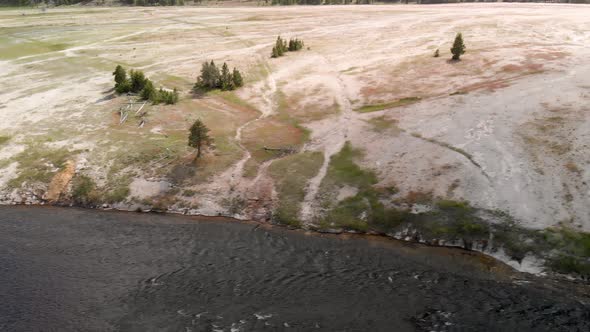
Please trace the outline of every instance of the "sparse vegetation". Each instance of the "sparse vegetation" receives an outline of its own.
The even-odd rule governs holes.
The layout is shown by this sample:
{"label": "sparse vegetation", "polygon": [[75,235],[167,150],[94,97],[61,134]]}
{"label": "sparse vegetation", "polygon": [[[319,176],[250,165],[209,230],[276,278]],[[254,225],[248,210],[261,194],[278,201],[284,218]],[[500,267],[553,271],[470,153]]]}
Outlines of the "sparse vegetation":
{"label": "sparse vegetation", "polygon": [[[372,229],[386,232],[398,225],[407,218],[407,212],[385,207],[381,200],[381,194],[373,187],[377,182],[376,175],[371,171],[361,169],[354,160],[362,156],[361,151],[354,149],[348,141],[339,153],[331,157],[327,173],[321,185],[321,192],[324,197],[327,213],[318,223],[321,228],[339,228],[363,232]],[[330,202],[330,194],[335,192],[344,185],[357,188],[356,194],[334,204]]]}
{"label": "sparse vegetation", "polygon": [[396,131],[401,132],[402,130],[398,127],[397,126],[398,121],[395,119],[389,119],[384,116],[379,116],[381,117],[376,117],[372,118],[367,121],[372,127],[373,130],[380,133],[390,130],[391,131]]}
{"label": "sparse vegetation", "polygon": [[290,155],[273,162],[269,168],[269,172],[275,182],[276,187],[279,197],[279,205],[273,216],[273,220],[278,223],[294,226],[300,226],[298,215],[301,205],[305,195],[305,188],[307,181],[317,173],[323,162],[323,154],[319,152],[305,152],[298,154]]}
{"label": "sparse vegetation", "polygon": [[366,113],[379,111],[391,108],[404,106],[412,104],[417,102],[422,99],[419,97],[408,97],[406,98],[402,98],[394,102],[378,104],[368,105],[363,106],[354,110],[361,113]]}
{"label": "sparse vegetation", "polygon": [[55,173],[59,172],[64,167],[66,162],[72,155],[79,151],[70,151],[64,148],[60,149],[53,149],[47,148],[43,143],[31,143],[26,150],[15,156],[10,160],[18,162],[18,176],[10,180],[7,185],[11,188],[19,188],[25,183],[37,183],[48,184]]}
{"label": "sparse vegetation", "polygon": [[84,206],[92,205],[97,203],[99,199],[97,190],[96,185],[93,180],[89,177],[84,175],[79,175],[74,178],[72,182],[72,199],[76,204]]}
{"label": "sparse vegetation", "polygon": [[557,255],[559,256],[549,259],[548,265],[551,269],[557,272],[565,274],[575,274],[585,276],[590,276],[590,261],[587,259],[583,259],[565,255]]}
{"label": "sparse vegetation", "polygon": [[226,207],[228,211],[231,216],[238,214],[243,211],[246,207],[247,206],[247,202],[244,198],[237,196],[238,197],[233,197],[225,199],[224,200],[223,205]]}
{"label": "sparse vegetation", "polygon": [[130,192],[129,185],[129,180],[126,179],[126,181],[118,182],[113,189],[109,190],[106,194],[105,197],[105,201],[109,203],[113,203],[122,202],[126,199]]}
{"label": "sparse vegetation", "polygon": [[4,136],[0,135],[0,145],[2,145],[9,141],[11,137],[9,136]]}

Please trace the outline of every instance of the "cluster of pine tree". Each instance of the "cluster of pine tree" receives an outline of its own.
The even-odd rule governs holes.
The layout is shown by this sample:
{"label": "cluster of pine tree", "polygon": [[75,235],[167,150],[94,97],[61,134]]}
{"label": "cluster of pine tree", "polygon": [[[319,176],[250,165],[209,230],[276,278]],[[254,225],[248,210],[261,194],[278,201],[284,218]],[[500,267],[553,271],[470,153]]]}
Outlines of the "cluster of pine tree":
{"label": "cluster of pine tree", "polygon": [[176,88],[172,91],[164,90],[161,86],[159,90],[155,89],[152,81],[145,77],[144,73],[141,71],[129,70],[129,79],[127,76],[127,72],[122,66],[118,65],[113,73],[115,82],[115,91],[120,94],[129,92],[138,93],[143,100],[148,100],[155,104],[163,103],[168,104],[174,104],[178,102],[179,96]]}
{"label": "cluster of pine tree", "polygon": [[[373,3],[373,0],[272,0],[271,3],[273,5],[331,5],[352,4],[369,4]],[[381,2],[404,2],[401,0],[381,0]]]}
{"label": "cluster of pine tree", "polygon": [[195,85],[195,90],[205,90],[220,89],[224,91],[233,90],[242,86],[243,86],[243,79],[239,70],[234,67],[233,72],[230,72],[228,65],[224,62],[220,71],[213,61],[209,62],[204,62],[201,69],[201,73]]}
{"label": "cluster of pine tree", "polygon": [[282,56],[289,51],[296,51],[301,50],[304,46],[303,41],[296,38],[291,38],[288,43],[279,36],[278,35],[275,45],[272,50],[271,55],[272,58],[276,58]]}

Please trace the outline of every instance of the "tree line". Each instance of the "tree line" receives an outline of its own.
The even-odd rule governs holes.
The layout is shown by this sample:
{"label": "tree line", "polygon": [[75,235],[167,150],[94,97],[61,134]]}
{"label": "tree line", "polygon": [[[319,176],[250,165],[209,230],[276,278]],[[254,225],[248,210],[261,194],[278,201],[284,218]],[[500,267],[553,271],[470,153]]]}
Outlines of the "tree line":
{"label": "tree line", "polygon": [[[289,5],[341,5],[346,4],[344,5],[351,4],[372,4],[374,0],[272,0],[271,3],[273,5],[280,5],[284,6]],[[402,1],[396,0],[391,2],[404,2]],[[384,0],[380,0],[381,3]]]}
{"label": "tree line", "polygon": [[[81,3],[86,3],[90,0],[0,0],[0,6],[35,6],[44,4],[49,5],[59,6],[64,5],[71,5]],[[119,2],[126,5],[147,6],[185,6],[185,0],[120,0]]]}
{"label": "tree line", "polygon": [[134,70],[129,70],[129,78],[125,69],[122,66],[118,65],[113,73],[115,84],[115,91],[120,94],[125,93],[137,93],[142,100],[148,100],[155,104],[163,103],[168,104],[174,104],[178,102],[179,96],[178,92],[176,88],[172,91],[164,90],[161,86],[159,90],[156,90],[152,81],[145,77],[145,75],[142,71]]}
{"label": "tree line", "polygon": [[271,58],[276,58],[282,56],[287,52],[297,51],[301,50],[304,46],[304,42],[296,38],[291,38],[288,43],[279,36],[278,36],[274,46],[271,53]]}
{"label": "tree line", "polygon": [[123,0],[123,2],[130,5],[141,6],[184,6],[185,4],[184,0]]}
{"label": "tree line", "polygon": [[194,87],[195,90],[204,90],[206,91],[214,89],[220,89],[224,91],[233,90],[242,86],[243,86],[243,78],[238,69],[234,67],[232,72],[230,72],[228,65],[224,62],[220,70],[214,62],[215,61],[203,62],[200,74]]}

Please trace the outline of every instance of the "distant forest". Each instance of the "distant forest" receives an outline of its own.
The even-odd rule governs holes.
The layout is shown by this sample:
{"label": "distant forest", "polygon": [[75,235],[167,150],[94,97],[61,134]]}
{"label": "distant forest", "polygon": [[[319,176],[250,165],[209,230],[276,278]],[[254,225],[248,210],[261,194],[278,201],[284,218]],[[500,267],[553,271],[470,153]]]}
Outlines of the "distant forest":
{"label": "distant forest", "polygon": [[[0,6],[33,6],[45,4],[58,6],[63,5],[86,4],[100,4],[105,1],[87,0],[0,0]],[[167,6],[184,5],[186,1],[182,0],[121,0],[117,1],[110,1],[113,2],[117,2],[123,5],[154,6]]]}
{"label": "distant forest", "polygon": [[[474,2],[531,2],[554,3],[590,3],[590,0],[510,0],[506,1],[486,0],[259,0],[256,2],[271,5],[327,5],[350,4],[366,4],[389,3],[404,3],[433,4],[451,3]],[[0,6],[32,6],[44,4],[57,6],[62,5],[85,4],[100,4],[105,2],[98,0],[0,0]],[[123,5],[154,6],[171,6],[189,4],[206,4],[207,0],[202,1],[200,0],[136,0],[120,0],[108,2],[117,2]]]}

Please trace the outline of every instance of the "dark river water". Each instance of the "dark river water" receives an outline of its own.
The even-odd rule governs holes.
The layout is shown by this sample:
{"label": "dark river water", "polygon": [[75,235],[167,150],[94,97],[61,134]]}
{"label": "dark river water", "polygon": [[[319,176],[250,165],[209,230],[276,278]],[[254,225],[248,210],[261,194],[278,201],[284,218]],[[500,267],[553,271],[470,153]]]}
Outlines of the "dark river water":
{"label": "dark river water", "polygon": [[0,331],[363,331],[590,331],[590,309],[588,296],[572,290],[570,286],[517,275],[501,264],[476,254],[460,250],[413,245],[375,237],[320,235],[255,224],[178,216],[39,207],[6,207],[0,207]]}

